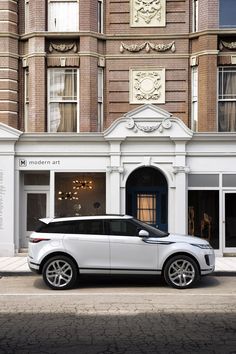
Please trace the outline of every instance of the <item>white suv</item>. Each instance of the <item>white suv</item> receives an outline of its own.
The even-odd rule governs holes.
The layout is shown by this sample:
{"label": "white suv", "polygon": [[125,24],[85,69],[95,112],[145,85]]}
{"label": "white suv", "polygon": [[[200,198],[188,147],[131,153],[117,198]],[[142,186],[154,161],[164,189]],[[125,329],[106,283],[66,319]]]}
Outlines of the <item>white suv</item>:
{"label": "white suv", "polygon": [[67,289],[74,286],[79,274],[86,273],[119,274],[162,274],[169,285],[179,289],[190,288],[203,275],[208,274],[214,271],[215,263],[214,251],[207,241],[196,237],[171,234],[161,231],[130,216],[121,216],[107,215],[105,216],[73,217],[50,219],[41,219],[41,224],[36,231],[31,234],[29,242],[28,264],[31,270],[43,275],[45,283],[53,289]]}

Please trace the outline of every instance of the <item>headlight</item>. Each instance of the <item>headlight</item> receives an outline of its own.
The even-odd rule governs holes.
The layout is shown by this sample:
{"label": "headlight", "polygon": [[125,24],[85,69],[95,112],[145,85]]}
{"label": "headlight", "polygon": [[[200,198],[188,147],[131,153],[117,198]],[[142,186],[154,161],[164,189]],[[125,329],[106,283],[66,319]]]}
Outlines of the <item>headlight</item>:
{"label": "headlight", "polygon": [[212,247],[209,243],[207,244],[190,244],[197,247],[198,247],[202,249],[212,249]]}

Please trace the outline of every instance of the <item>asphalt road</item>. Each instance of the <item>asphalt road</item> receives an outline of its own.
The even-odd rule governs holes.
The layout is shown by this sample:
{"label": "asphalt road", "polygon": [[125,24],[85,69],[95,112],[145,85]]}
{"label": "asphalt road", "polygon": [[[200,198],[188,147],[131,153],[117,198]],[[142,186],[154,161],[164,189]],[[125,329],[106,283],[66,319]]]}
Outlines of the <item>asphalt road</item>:
{"label": "asphalt road", "polygon": [[152,277],[83,277],[75,289],[66,291],[53,291],[46,288],[40,276],[0,277],[0,353],[25,353],[36,354],[43,353],[68,354],[72,353],[87,354],[99,354],[180,353],[208,353],[231,354],[236,353],[236,281],[235,277],[208,276],[203,278],[196,288],[188,290],[177,290],[167,287],[160,278]]}

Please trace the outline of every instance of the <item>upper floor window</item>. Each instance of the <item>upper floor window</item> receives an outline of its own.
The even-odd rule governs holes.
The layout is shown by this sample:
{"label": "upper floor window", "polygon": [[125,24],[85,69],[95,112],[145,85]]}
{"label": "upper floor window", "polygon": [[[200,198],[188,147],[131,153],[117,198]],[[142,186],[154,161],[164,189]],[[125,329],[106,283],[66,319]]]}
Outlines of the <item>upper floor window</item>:
{"label": "upper floor window", "polygon": [[25,15],[25,33],[28,33],[29,31],[29,0],[25,0],[25,13],[24,11]]}
{"label": "upper floor window", "polygon": [[219,67],[219,72],[218,103],[218,127],[219,131],[224,132],[236,131],[236,67]]}
{"label": "upper floor window", "polygon": [[79,2],[76,0],[48,0],[48,31],[55,32],[71,32],[78,31],[79,27]]}
{"label": "upper floor window", "polygon": [[99,67],[98,70],[98,121],[97,125],[98,125],[97,129],[98,131],[102,131],[103,129],[103,85],[104,87],[103,80],[103,68]]}
{"label": "upper floor window", "polygon": [[98,31],[99,33],[103,33],[103,0],[98,0],[97,18],[98,26]]}
{"label": "upper floor window", "polygon": [[78,108],[78,70],[69,68],[53,68],[48,70],[48,132],[77,132]]}
{"label": "upper floor window", "polygon": [[219,0],[219,26],[222,27],[236,27],[236,1],[234,0]]}
{"label": "upper floor window", "polygon": [[26,67],[24,73],[24,89],[25,87],[24,94],[24,114],[25,130],[27,133],[28,129],[28,119],[29,113],[28,115],[29,109],[29,71],[28,67]]}
{"label": "upper floor window", "polygon": [[193,8],[193,12],[192,10],[193,15],[192,18],[193,18],[192,23],[192,30],[193,32],[197,32],[198,30],[198,0],[193,0],[192,4]]}
{"label": "upper floor window", "polygon": [[191,126],[192,130],[197,131],[198,129],[198,68],[199,67],[196,66],[192,67],[192,80],[191,101],[192,108],[191,111]]}

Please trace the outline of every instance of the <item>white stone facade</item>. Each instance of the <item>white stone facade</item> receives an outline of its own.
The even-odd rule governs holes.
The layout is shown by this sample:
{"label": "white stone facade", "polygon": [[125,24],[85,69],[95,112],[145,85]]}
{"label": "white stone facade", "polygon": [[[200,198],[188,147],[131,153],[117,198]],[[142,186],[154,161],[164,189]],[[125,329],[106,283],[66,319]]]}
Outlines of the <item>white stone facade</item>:
{"label": "white stone facade", "polygon": [[[152,167],[158,171],[165,177],[168,188],[168,231],[184,234],[188,232],[188,181],[191,174],[190,190],[210,190],[219,192],[219,236],[217,254],[236,253],[236,248],[227,248],[224,239],[225,232],[224,227],[225,216],[224,203],[225,192],[236,193],[236,182],[234,186],[234,175],[236,179],[236,133],[194,133],[184,125],[182,121],[163,110],[151,105],[145,105],[128,113],[116,121],[103,133],[58,134],[32,133],[23,133],[0,123],[0,256],[11,256],[22,247],[22,239],[26,238],[23,227],[26,216],[24,208],[24,186],[22,180],[22,175],[27,172],[49,172],[49,182],[47,186],[41,185],[28,190],[42,191],[48,195],[47,217],[55,217],[55,173],[103,173],[105,177],[105,185],[106,213],[126,213],[126,184],[129,177],[134,171],[141,167]],[[196,176],[210,180],[210,184],[199,186],[195,183]],[[214,183],[212,176],[216,176],[219,183]]]}

